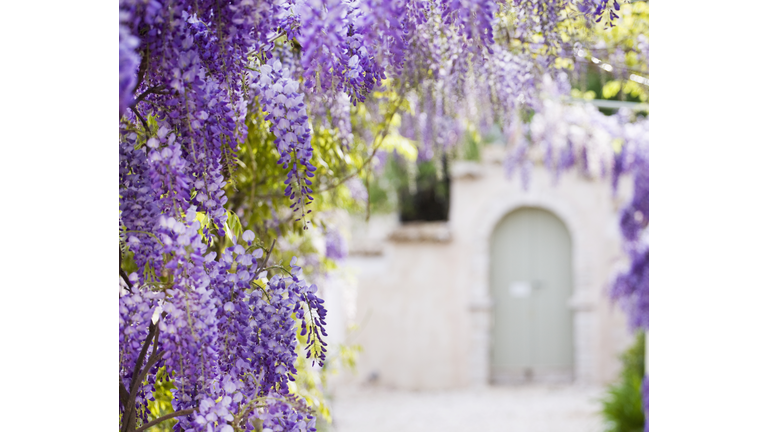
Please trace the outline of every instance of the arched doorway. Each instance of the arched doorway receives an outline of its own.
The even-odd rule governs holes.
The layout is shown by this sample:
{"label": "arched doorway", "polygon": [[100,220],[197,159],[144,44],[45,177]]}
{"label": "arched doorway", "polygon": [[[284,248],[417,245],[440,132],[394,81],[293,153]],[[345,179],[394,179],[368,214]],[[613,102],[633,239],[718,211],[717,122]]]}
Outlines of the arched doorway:
{"label": "arched doorway", "polygon": [[573,379],[573,318],[567,302],[572,292],[572,266],[571,237],[564,223],[552,213],[538,208],[522,207],[506,215],[496,226],[491,237],[491,259],[490,284],[493,303],[493,322],[491,352],[491,382],[501,384],[532,380],[553,381],[565,381]]}

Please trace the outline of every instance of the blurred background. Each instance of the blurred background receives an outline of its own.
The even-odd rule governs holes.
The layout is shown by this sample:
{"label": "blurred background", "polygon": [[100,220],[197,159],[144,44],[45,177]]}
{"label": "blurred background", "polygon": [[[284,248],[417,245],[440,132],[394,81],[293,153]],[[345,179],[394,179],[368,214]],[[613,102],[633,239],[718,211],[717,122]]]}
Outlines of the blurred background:
{"label": "blurred background", "polygon": [[[434,110],[429,81],[406,98],[408,107],[392,116],[388,132],[366,173],[344,183],[353,204],[326,214],[327,229],[314,242],[334,263],[322,287],[329,312],[329,344],[338,360],[336,370],[328,373],[323,385],[331,421],[319,424],[322,430],[341,432],[411,431],[477,431],[628,432],[645,430],[641,387],[647,372],[646,334],[615,298],[615,280],[630,266],[624,228],[628,203],[638,200],[641,177],[623,176],[620,155],[648,153],[648,2],[621,3],[617,27],[593,28],[558,59],[561,73],[542,77],[532,112],[517,111],[505,122],[491,121],[499,111],[494,103],[481,97],[452,101],[456,118]],[[647,185],[645,219],[636,211],[630,212],[647,233]]]}
{"label": "blurred background", "polygon": [[344,347],[353,360],[327,383],[333,422],[327,430],[341,431],[499,430],[522,431],[605,431],[604,415],[624,416],[642,431],[643,419],[639,390],[644,371],[644,340],[630,332],[621,309],[609,300],[608,287],[623,262],[617,214],[630,193],[628,184],[620,184],[615,193],[608,182],[568,171],[555,182],[550,172],[534,165],[527,187],[505,175],[503,146],[492,132],[471,145],[477,147],[477,157],[454,161],[450,166],[418,166],[410,190],[402,161],[392,156],[378,181],[399,186],[390,198],[384,193],[371,203],[373,213],[337,213],[337,233],[325,237],[326,249],[339,262],[323,289],[329,313],[329,344]]}

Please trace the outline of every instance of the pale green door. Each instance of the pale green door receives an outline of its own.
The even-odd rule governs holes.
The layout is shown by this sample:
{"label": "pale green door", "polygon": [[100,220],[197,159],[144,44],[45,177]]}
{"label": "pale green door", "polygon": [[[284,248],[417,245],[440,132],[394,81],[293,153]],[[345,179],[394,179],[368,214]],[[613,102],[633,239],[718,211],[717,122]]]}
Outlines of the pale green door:
{"label": "pale green door", "polygon": [[573,364],[572,315],[567,303],[572,291],[571,258],[571,238],[563,222],[551,213],[538,208],[520,208],[510,213],[499,222],[491,238],[491,293],[493,298],[494,318],[491,354],[491,380],[496,383],[505,383],[536,379],[561,381],[572,379]]}

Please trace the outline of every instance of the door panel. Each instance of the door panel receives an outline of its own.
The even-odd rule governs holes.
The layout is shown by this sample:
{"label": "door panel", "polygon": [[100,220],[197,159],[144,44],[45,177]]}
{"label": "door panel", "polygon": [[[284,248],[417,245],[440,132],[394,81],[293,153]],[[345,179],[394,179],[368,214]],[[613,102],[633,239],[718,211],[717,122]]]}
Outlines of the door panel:
{"label": "door panel", "polygon": [[533,208],[521,208],[509,214],[497,225],[491,240],[491,291],[494,302],[494,319],[491,363],[492,381],[500,383],[536,379],[568,380],[572,377],[573,352],[572,335],[572,315],[567,305],[571,292],[571,239],[566,227],[556,216],[544,210]]}

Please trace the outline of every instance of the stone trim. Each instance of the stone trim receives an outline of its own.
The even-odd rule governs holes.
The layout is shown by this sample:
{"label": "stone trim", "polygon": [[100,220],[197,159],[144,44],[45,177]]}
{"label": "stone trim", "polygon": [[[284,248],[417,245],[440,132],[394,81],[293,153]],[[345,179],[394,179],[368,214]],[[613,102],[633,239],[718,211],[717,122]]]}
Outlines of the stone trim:
{"label": "stone trim", "polygon": [[593,332],[598,320],[596,309],[596,301],[590,290],[593,281],[589,269],[592,258],[585,246],[586,241],[581,230],[575,228],[583,225],[576,211],[561,197],[546,193],[534,194],[512,194],[500,197],[492,202],[477,218],[477,227],[471,260],[472,272],[477,278],[470,295],[469,306],[472,346],[468,363],[470,368],[469,375],[473,385],[487,385],[490,381],[490,361],[492,314],[492,300],[489,281],[490,265],[490,241],[493,231],[502,218],[512,211],[522,207],[536,207],[549,211],[562,220],[571,235],[572,245],[572,256],[573,294],[569,304],[573,310],[574,373],[576,382],[592,382],[596,376],[596,342]]}
{"label": "stone trim", "polygon": [[395,242],[426,242],[447,243],[452,240],[451,231],[448,222],[411,222],[402,224],[389,234],[388,240]]}

